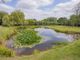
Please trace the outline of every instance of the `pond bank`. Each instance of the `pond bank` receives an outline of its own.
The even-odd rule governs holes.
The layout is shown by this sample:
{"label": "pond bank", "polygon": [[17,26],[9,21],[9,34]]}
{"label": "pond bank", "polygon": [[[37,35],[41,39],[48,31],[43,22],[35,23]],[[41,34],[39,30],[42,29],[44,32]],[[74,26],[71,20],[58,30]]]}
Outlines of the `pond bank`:
{"label": "pond bank", "polygon": [[10,38],[7,42],[6,46],[11,49],[12,49],[17,53],[15,54],[20,56],[21,55],[32,55],[34,52],[34,50],[43,51],[45,51],[51,49],[54,45],[55,47],[55,41],[56,43],[59,42],[72,42],[73,41],[73,37],[74,36],[63,33],[59,33],[51,29],[41,28],[36,28],[33,30],[37,31],[40,36],[42,36],[42,41],[41,39],[42,42],[33,46],[32,48],[28,47],[16,48],[14,47],[14,43],[13,38]]}

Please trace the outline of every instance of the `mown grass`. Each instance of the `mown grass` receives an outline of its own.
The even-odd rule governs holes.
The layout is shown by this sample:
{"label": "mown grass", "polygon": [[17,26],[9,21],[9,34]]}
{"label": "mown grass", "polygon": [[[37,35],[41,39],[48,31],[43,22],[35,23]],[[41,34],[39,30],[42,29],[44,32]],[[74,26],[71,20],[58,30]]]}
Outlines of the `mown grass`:
{"label": "mown grass", "polygon": [[55,30],[59,32],[65,33],[76,34],[80,34],[80,27],[67,26],[64,26],[54,25],[52,26],[47,26],[47,27]]}

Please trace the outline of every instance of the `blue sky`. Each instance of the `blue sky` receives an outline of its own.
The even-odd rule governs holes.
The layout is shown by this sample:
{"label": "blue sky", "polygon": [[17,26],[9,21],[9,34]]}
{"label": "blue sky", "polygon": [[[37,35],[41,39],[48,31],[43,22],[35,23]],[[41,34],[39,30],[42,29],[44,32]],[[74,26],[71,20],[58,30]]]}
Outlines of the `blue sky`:
{"label": "blue sky", "polygon": [[[9,12],[10,13],[15,10],[16,10],[20,9],[23,13],[24,12],[26,18],[32,18],[39,19],[43,19],[49,17],[68,17],[72,14],[73,14],[72,10],[76,3],[77,4],[79,1],[80,3],[80,0],[11,0],[7,1],[4,5],[4,3],[0,3],[0,10]],[[5,1],[7,0],[3,0]]]}
{"label": "blue sky", "polygon": [[49,10],[56,6],[56,5],[60,3],[64,3],[69,1],[71,0],[56,0],[51,4],[40,8],[45,10],[49,9]]}
{"label": "blue sky", "polygon": [[[55,0],[53,3],[43,7],[41,7],[42,9],[46,8],[50,8],[60,3],[64,3],[69,1],[71,0]],[[6,3],[7,5],[11,5],[9,6],[15,7],[18,2],[18,0],[13,0],[11,1]]]}
{"label": "blue sky", "polygon": [[19,0],[13,0],[11,1],[6,3],[7,5],[11,5],[9,6],[15,7],[18,1]]}

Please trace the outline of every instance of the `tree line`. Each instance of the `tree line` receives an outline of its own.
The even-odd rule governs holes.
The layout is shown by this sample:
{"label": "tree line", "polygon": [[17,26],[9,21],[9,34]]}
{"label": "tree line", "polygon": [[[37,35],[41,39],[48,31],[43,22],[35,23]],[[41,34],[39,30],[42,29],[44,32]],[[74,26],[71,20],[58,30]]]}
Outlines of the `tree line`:
{"label": "tree line", "polygon": [[27,25],[62,25],[75,26],[80,26],[80,14],[78,15],[71,15],[69,19],[65,17],[55,18],[57,17],[51,17],[38,21],[40,20],[32,19],[25,19],[25,17],[24,13],[18,10],[16,11],[15,11],[10,14],[9,14],[5,12],[0,12],[0,25],[7,26],[14,26]]}
{"label": "tree line", "polygon": [[40,20],[40,24],[45,25],[61,25],[74,26],[80,26],[80,15],[71,15],[69,19],[65,17],[56,18],[54,17],[50,17],[41,21]]}

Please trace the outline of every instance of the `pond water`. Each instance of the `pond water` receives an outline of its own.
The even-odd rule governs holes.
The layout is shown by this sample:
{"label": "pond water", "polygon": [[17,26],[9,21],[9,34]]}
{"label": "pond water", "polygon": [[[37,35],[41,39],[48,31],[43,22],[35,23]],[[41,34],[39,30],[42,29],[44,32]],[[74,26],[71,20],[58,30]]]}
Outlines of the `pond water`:
{"label": "pond water", "polygon": [[68,42],[72,42],[74,40],[72,35],[63,33],[56,32],[55,30],[44,28],[37,28],[34,30],[38,32],[38,35],[42,36],[43,39],[41,40],[44,42],[48,42],[46,41],[51,42],[59,41],[62,42],[60,41]]}
{"label": "pond water", "polygon": [[72,42],[74,39],[72,35],[69,35],[64,33],[60,33],[55,31],[51,29],[41,28],[35,28],[34,30],[38,32],[38,35],[42,37],[41,42],[42,43],[37,44],[31,48],[29,47],[23,48],[25,47],[21,48],[14,48],[14,42],[12,38],[11,39],[7,41],[6,46],[9,48],[14,49],[12,50],[16,51],[16,54],[20,56],[23,55],[29,55],[33,54],[34,50],[44,51],[49,49],[53,47],[54,46],[55,46],[54,42]]}

